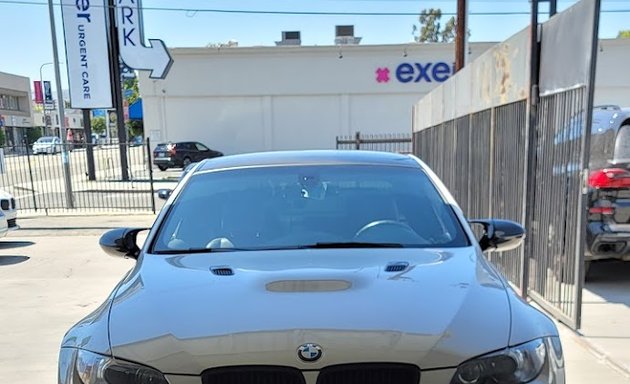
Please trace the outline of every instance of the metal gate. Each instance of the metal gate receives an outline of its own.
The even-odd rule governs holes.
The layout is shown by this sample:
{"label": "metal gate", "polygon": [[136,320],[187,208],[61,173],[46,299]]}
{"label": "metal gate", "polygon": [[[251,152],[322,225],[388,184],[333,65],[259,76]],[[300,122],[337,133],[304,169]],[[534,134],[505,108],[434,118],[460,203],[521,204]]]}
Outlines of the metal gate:
{"label": "metal gate", "polygon": [[[89,144],[67,145],[64,152],[61,143],[44,142],[40,144],[8,147],[3,148],[0,160],[0,188],[14,195],[20,211],[49,213],[75,211],[129,212],[134,211],[156,212],[151,156],[148,142],[143,145],[120,144],[104,145]],[[127,151],[129,180],[121,180],[120,154],[121,150]],[[93,154],[94,164],[93,180],[89,176],[87,150],[90,145]],[[69,173],[64,172],[64,159],[69,164]]]}
{"label": "metal gate", "polygon": [[[414,152],[431,166],[451,191],[468,217],[498,217],[523,222],[528,232],[524,247],[503,254],[489,253],[488,258],[521,292],[524,297],[529,297],[572,328],[579,329],[581,320],[581,296],[584,277],[583,257],[588,170],[600,0],[583,0],[540,26],[541,38],[536,42],[537,34],[526,30],[494,48],[419,102],[414,110]],[[531,45],[526,39],[535,37]]]}

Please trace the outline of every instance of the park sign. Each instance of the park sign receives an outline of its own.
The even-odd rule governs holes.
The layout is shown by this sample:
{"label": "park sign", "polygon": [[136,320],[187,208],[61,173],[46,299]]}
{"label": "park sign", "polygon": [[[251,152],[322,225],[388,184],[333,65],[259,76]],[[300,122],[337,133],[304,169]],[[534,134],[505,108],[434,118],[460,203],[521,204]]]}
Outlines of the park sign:
{"label": "park sign", "polygon": [[112,107],[111,79],[109,64],[109,53],[107,40],[106,11],[104,0],[61,0],[68,76],[71,104],[73,108],[82,109],[107,108]]}
{"label": "park sign", "polygon": [[149,78],[158,79],[164,79],[172,65],[173,61],[163,41],[158,39],[149,39],[149,46],[145,45],[142,20],[141,5],[140,0],[116,0],[116,19],[118,31],[118,40],[120,48],[120,55],[125,64],[132,69],[151,71]]}

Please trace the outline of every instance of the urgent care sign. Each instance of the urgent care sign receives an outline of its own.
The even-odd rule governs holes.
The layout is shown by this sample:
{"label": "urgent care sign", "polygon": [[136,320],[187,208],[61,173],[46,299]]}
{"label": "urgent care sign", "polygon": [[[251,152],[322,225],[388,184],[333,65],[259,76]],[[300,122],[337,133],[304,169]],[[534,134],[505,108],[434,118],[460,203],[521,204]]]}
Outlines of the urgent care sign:
{"label": "urgent care sign", "polygon": [[99,109],[112,107],[111,82],[107,39],[106,16],[105,12],[107,8],[104,0],[61,0],[66,50],[67,65],[71,104],[73,108],[82,109]]}

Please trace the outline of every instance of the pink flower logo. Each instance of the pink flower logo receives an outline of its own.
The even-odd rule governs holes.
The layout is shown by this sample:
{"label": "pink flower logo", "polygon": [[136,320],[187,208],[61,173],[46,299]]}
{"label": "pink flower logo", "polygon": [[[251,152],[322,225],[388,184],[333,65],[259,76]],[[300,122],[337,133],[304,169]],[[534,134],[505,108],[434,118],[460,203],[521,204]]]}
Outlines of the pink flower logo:
{"label": "pink flower logo", "polygon": [[386,68],[378,68],[376,71],[376,81],[379,83],[386,83],[390,81],[390,71],[389,69],[385,67]]}

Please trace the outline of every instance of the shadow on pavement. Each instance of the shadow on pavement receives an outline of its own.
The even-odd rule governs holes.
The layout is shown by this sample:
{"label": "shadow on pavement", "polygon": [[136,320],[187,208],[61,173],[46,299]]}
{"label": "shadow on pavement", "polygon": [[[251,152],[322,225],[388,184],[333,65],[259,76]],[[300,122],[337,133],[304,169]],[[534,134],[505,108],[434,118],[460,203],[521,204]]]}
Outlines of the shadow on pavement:
{"label": "shadow on pavement", "polygon": [[630,262],[614,261],[599,261],[592,264],[588,275],[588,279],[585,285],[585,289],[604,299],[607,303],[620,303],[630,307]]}
{"label": "shadow on pavement", "polygon": [[34,242],[28,241],[9,241],[3,240],[1,241],[0,242],[0,250],[7,249],[19,248],[23,247],[27,247],[35,244]]}
{"label": "shadow on pavement", "polygon": [[0,266],[14,265],[17,264],[24,262],[30,259],[30,257],[26,256],[0,256]]}

